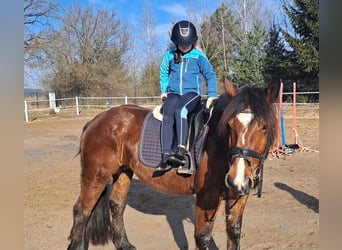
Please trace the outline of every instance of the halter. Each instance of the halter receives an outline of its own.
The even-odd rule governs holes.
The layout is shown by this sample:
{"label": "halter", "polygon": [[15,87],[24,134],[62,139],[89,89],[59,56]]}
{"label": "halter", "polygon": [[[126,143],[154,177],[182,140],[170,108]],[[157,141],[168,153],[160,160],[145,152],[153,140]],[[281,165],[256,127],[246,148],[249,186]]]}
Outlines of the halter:
{"label": "halter", "polygon": [[[257,194],[260,199],[262,191],[263,175],[263,166],[269,147],[271,143],[271,137],[272,136],[268,135],[267,142],[263,153],[258,153],[252,150],[246,148],[236,147],[231,148],[229,156],[230,160],[232,156],[236,155],[240,158],[244,159],[248,164],[249,168],[253,169],[252,168],[251,162],[249,158],[255,158],[259,160],[259,163],[256,169],[260,168],[259,169],[260,171],[254,178],[254,180],[258,180],[258,190]],[[225,177],[225,182],[227,187],[227,178],[228,172]],[[229,167],[230,169],[231,162],[229,163]]]}

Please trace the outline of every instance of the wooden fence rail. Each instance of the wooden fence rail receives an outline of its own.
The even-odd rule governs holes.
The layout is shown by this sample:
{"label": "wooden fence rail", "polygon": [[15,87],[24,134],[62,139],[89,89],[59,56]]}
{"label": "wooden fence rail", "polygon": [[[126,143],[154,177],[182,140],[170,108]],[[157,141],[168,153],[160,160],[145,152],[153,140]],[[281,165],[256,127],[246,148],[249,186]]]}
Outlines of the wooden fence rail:
{"label": "wooden fence rail", "polygon": [[[159,96],[131,97],[127,96],[115,97],[76,97],[78,96],[70,98],[60,98],[52,100],[46,97],[39,100],[32,98],[28,98],[24,100],[24,118],[25,122],[28,122],[34,120],[39,117],[60,114],[65,113],[63,114],[74,115],[79,116],[82,111],[88,112],[93,109],[96,112],[124,104],[134,104],[146,107],[151,108],[162,103]],[[319,95],[319,92],[297,92],[295,96],[302,95],[300,96],[311,95]],[[297,97],[297,101],[296,105],[313,105],[313,103],[300,102]],[[288,93],[283,93],[283,95],[293,95],[293,92],[286,92]],[[285,105],[292,105],[292,98],[289,102],[283,104]]]}

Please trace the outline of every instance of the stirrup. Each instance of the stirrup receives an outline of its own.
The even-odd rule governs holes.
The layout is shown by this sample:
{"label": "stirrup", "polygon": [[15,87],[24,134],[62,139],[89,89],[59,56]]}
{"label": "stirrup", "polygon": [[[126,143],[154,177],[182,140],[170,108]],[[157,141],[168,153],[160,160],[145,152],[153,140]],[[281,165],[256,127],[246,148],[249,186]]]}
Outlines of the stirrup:
{"label": "stirrup", "polygon": [[186,174],[191,175],[195,173],[196,172],[192,169],[186,168],[188,167],[179,166],[177,170],[177,173],[182,174]]}
{"label": "stirrup", "polygon": [[185,147],[186,146],[180,145],[178,145],[178,149],[176,153],[170,156],[168,160],[171,162],[175,163],[179,165],[183,165],[186,164],[186,156],[188,153],[188,152]]}

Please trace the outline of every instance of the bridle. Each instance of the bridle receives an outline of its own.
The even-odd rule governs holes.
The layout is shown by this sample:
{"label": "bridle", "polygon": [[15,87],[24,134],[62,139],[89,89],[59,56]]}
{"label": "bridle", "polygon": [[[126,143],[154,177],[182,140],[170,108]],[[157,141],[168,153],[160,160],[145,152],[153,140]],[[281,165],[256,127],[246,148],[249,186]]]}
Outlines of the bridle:
{"label": "bridle", "polygon": [[[255,176],[253,176],[254,180],[258,182],[258,189],[257,194],[260,199],[262,193],[263,175],[263,165],[268,153],[269,148],[271,143],[271,135],[268,135],[267,140],[267,142],[264,150],[263,153],[258,153],[252,150],[245,148],[237,147],[233,147],[230,149],[229,158],[229,165],[228,169],[229,170],[230,167],[232,162],[231,163],[232,156],[236,156],[243,159],[247,162],[249,167],[252,171],[251,171],[253,175],[254,175],[254,171],[252,170],[252,166],[250,158],[255,158],[259,160],[259,163],[256,169],[259,169],[259,173]],[[228,188],[228,183],[228,170],[227,172],[225,178],[225,183]]]}

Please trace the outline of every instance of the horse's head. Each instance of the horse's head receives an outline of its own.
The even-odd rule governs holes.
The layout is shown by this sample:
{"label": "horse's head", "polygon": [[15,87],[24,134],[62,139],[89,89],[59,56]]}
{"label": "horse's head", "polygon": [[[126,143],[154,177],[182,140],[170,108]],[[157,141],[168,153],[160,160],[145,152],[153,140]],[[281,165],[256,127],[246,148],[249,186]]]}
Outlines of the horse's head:
{"label": "horse's head", "polygon": [[234,96],[230,95],[231,100],[221,116],[219,127],[221,135],[226,134],[225,140],[228,145],[228,161],[227,172],[225,178],[225,182],[227,187],[232,189],[237,195],[244,195],[249,194],[250,189],[254,188],[257,184],[261,185],[262,177],[262,171],[263,163],[267,156],[270,148],[273,143],[277,125],[275,111],[272,104],[276,99],[279,91],[280,81],[268,85],[268,88],[254,87],[245,87]]}

